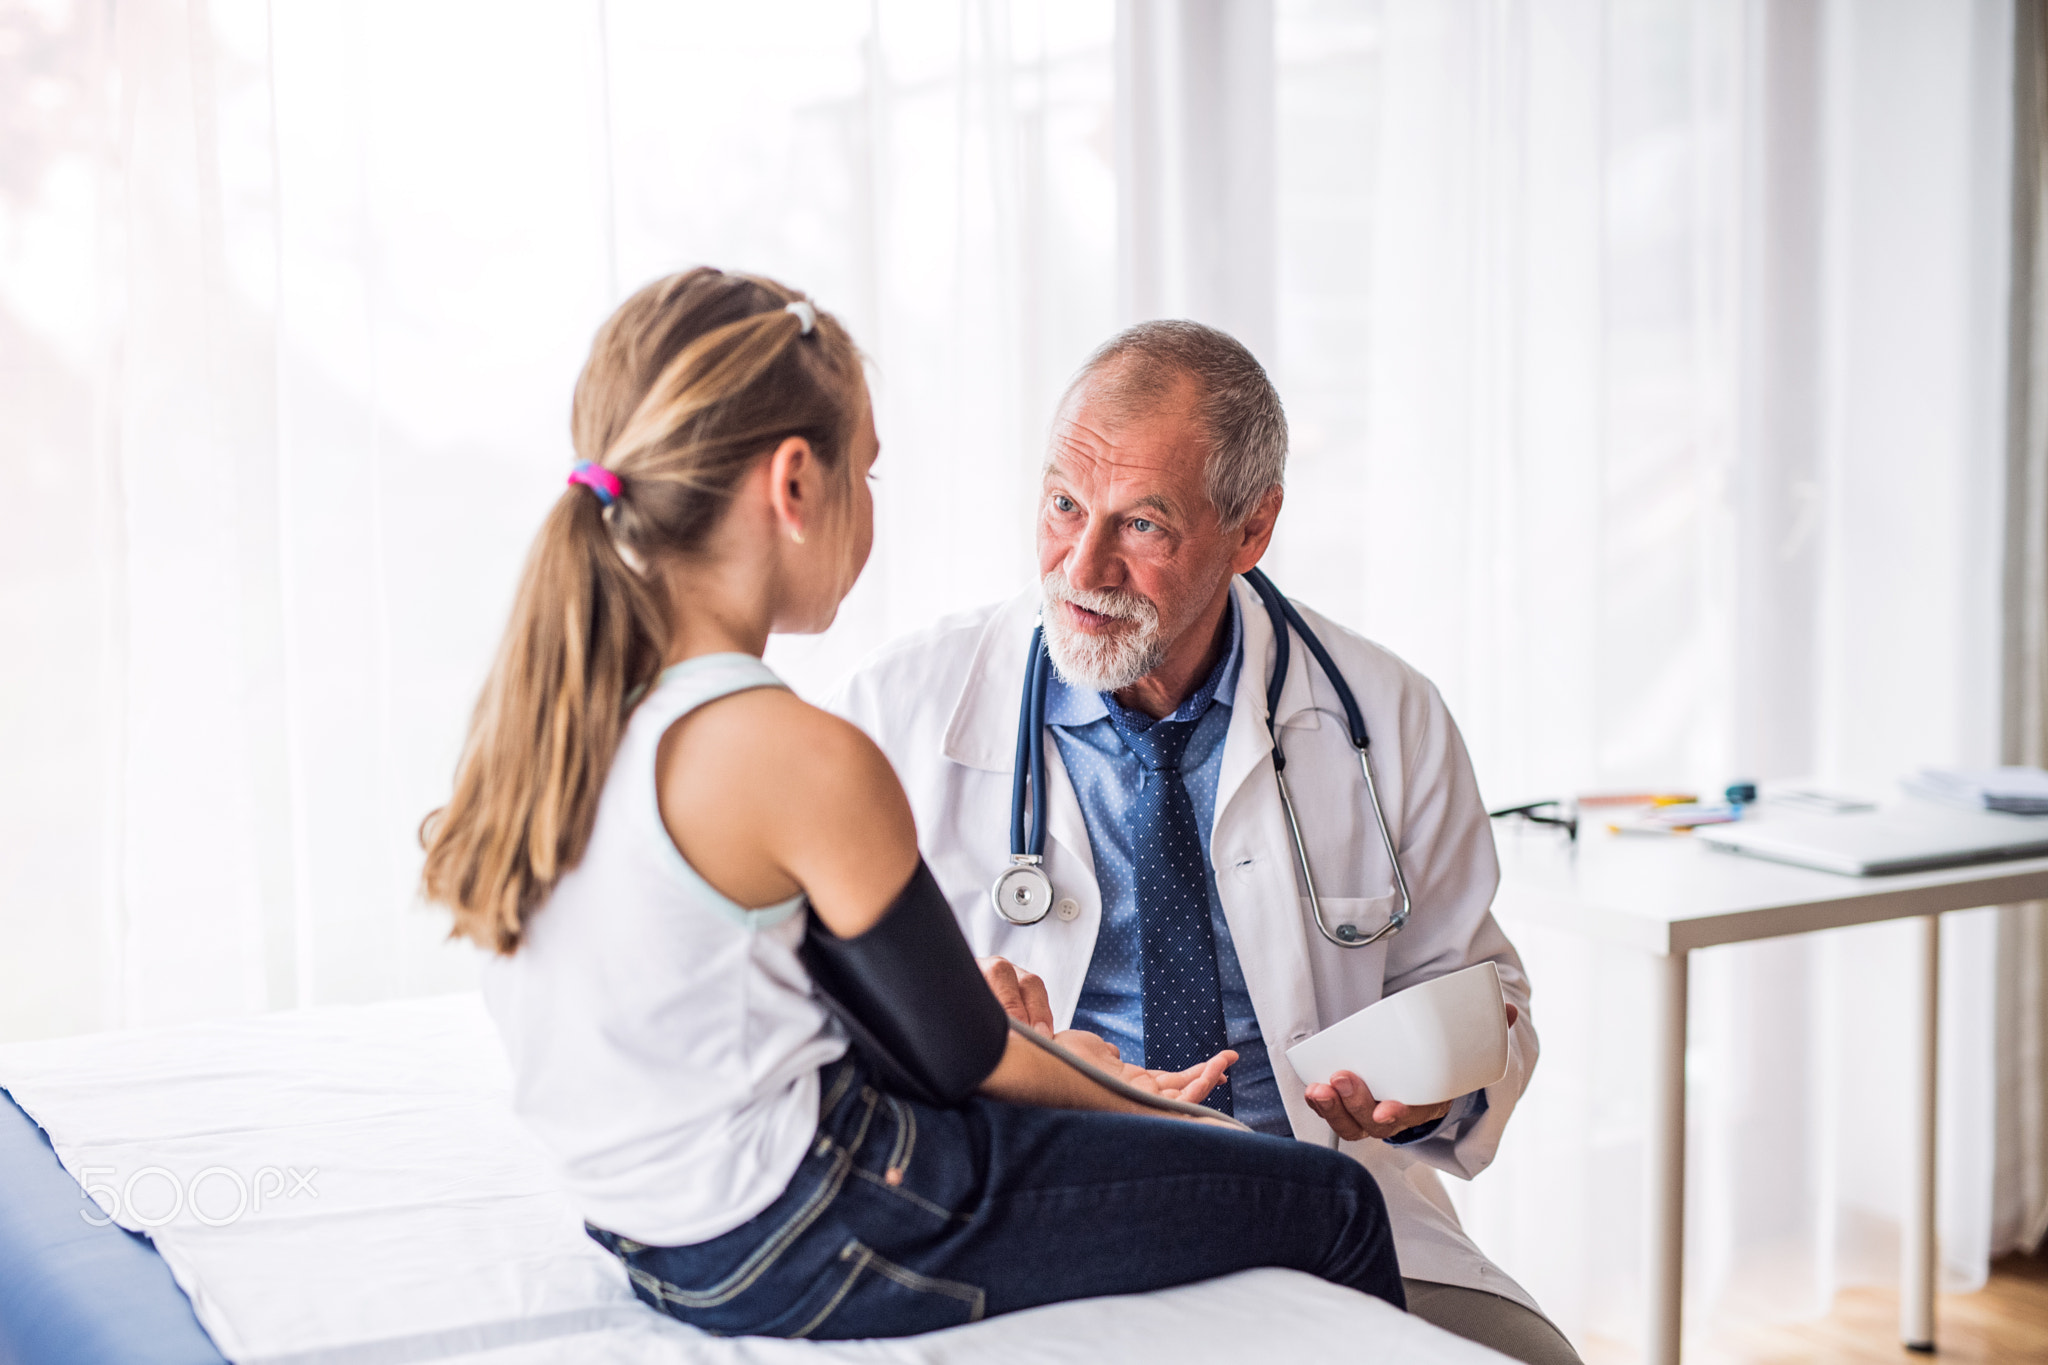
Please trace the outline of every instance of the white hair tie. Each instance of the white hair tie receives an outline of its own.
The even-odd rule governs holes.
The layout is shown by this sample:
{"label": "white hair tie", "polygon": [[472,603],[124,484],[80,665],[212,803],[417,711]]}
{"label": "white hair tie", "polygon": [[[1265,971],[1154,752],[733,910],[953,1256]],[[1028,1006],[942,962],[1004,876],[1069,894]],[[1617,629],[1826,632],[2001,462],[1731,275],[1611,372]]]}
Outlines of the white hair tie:
{"label": "white hair tie", "polygon": [[806,336],[812,333],[816,320],[816,311],[812,303],[804,298],[786,304],[785,311],[796,315],[800,322],[800,334]]}

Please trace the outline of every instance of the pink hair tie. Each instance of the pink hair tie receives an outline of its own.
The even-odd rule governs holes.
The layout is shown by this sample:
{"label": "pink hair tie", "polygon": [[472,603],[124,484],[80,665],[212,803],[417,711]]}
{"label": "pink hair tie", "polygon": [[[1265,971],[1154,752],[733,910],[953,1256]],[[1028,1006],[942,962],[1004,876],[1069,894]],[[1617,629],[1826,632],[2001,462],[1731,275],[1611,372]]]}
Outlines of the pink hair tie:
{"label": "pink hair tie", "polygon": [[567,480],[568,484],[585,486],[595,493],[603,507],[609,507],[623,495],[622,483],[612,471],[592,461],[582,460],[575,464]]}

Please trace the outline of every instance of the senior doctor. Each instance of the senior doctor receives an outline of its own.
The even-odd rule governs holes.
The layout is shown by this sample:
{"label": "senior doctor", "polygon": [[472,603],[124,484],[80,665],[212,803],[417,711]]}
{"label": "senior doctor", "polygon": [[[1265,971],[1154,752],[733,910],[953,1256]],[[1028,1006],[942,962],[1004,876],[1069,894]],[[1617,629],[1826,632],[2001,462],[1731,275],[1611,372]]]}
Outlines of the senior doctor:
{"label": "senior doctor", "polygon": [[[1209,1101],[1263,1132],[1325,1144],[1335,1138],[1373,1173],[1385,1197],[1412,1312],[1534,1365],[1578,1361],[1524,1290],[1482,1256],[1461,1228],[1436,1173],[1472,1178],[1490,1162],[1538,1055],[1521,961],[1489,912],[1498,877],[1491,831],[1459,732],[1434,686],[1390,652],[1303,607],[1363,709],[1388,826],[1404,868],[1414,911],[1405,926],[1361,948],[1331,944],[1310,918],[1273,772],[1265,695],[1276,647],[1267,612],[1241,575],[1259,564],[1280,513],[1287,432],[1280,400],[1256,359],[1226,333],[1180,320],[1134,326],[1098,349],[1069,387],[1054,422],[1037,515],[1040,584],[1010,601],[958,616],[884,649],[847,682],[836,705],[887,752],[911,798],[927,860],[1010,1013],[1068,1040],[1155,1070],[1178,1071],[1231,1051],[1237,1059]],[[1286,1048],[1393,991],[1491,959],[1498,966],[1510,1022],[1510,1068],[1498,1084],[1445,1105],[1416,1108],[1376,1100],[1356,1075],[1296,1076]],[[1335,692],[1297,639],[1276,714],[1301,831],[1326,920],[1368,933],[1388,923],[1400,901]],[[1053,669],[1045,690],[1047,826],[1043,868],[1055,891],[1051,914],[1026,926],[997,915],[990,883],[1010,862],[1012,778],[1028,646],[1039,618]]]}

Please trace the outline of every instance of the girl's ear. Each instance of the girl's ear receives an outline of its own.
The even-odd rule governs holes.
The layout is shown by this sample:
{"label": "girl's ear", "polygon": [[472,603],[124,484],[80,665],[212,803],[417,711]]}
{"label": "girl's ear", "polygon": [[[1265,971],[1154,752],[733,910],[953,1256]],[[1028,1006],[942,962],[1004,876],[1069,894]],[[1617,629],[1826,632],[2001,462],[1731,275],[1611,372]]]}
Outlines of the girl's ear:
{"label": "girl's ear", "polygon": [[804,544],[807,525],[817,510],[815,497],[805,489],[806,482],[813,478],[816,463],[814,454],[807,440],[801,437],[789,437],[783,441],[769,457],[769,492],[771,507],[781,531],[797,544]]}

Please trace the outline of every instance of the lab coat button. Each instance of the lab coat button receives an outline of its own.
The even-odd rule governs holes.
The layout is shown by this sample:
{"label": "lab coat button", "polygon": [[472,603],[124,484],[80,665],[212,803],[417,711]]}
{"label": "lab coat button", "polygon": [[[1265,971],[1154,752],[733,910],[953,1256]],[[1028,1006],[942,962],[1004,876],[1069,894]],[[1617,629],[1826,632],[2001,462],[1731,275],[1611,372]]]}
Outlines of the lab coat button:
{"label": "lab coat button", "polygon": [[1080,912],[1080,907],[1078,901],[1071,897],[1065,897],[1058,900],[1054,908],[1054,912],[1061,921],[1071,922],[1077,918]]}

